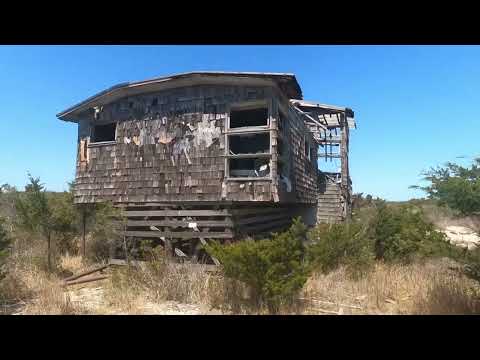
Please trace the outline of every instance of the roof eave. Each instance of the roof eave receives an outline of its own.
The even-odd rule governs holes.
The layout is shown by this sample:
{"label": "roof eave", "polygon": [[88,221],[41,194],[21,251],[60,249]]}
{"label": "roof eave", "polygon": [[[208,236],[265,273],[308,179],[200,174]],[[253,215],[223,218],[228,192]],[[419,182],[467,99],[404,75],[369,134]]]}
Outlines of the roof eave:
{"label": "roof eave", "polygon": [[[193,72],[181,73],[169,76],[150,79],[134,82],[126,82],[115,85],[92,96],[70,107],[56,115],[60,120],[66,121],[77,122],[76,120],[66,117],[70,114],[81,109],[87,105],[106,96],[113,94],[114,92],[139,86],[170,81],[189,76],[201,75],[214,76],[242,76],[242,75],[254,77],[263,77],[267,78],[272,77],[288,77],[287,81],[292,82],[292,86],[294,89],[293,93],[302,99],[302,92],[294,74],[288,73],[267,73],[245,72],[222,72],[204,71],[202,72]],[[276,83],[280,86],[280,81]]]}

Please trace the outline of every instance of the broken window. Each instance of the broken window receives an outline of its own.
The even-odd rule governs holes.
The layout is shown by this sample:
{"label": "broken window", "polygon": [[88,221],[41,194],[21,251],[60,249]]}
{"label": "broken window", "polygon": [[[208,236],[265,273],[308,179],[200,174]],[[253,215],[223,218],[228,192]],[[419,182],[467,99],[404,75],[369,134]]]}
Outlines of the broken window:
{"label": "broken window", "polygon": [[100,142],[115,141],[116,129],[116,123],[112,123],[108,124],[100,125],[95,125],[93,128],[92,141],[90,142]]}
{"label": "broken window", "polygon": [[[232,178],[264,178],[270,176],[270,152],[271,142],[270,138],[271,134],[268,130],[269,122],[269,109],[266,103],[258,103],[252,104],[242,104],[230,110],[230,115],[229,128],[235,130],[227,131],[227,147],[226,152],[227,158],[226,165],[227,177]],[[257,130],[256,127],[264,127]]]}
{"label": "broken window", "polygon": [[230,115],[230,128],[248,127],[259,126],[268,126],[268,108],[262,107],[263,108],[243,109],[239,109],[231,110]]}
{"label": "broken window", "polygon": [[255,134],[241,134],[231,135],[229,138],[229,147],[231,155],[244,154],[255,154],[262,153],[262,154],[270,152],[270,133],[257,133]]}
{"label": "broken window", "polygon": [[229,171],[230,177],[266,177],[270,175],[269,162],[270,160],[267,158],[244,158],[242,159],[229,159]]}

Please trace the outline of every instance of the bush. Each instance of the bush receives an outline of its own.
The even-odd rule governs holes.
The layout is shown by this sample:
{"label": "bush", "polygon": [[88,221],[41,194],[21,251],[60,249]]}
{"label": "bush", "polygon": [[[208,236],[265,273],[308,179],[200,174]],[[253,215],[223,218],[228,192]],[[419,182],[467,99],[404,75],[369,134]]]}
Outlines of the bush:
{"label": "bush", "polygon": [[205,246],[206,250],[210,255],[215,257],[221,262],[225,276],[232,279],[240,281],[248,285],[250,292],[251,305],[258,307],[266,305],[270,313],[277,313],[282,305],[292,305],[296,294],[300,291],[308,278],[309,270],[304,258],[305,254],[304,242],[306,238],[307,229],[299,219],[295,219],[290,229],[282,233],[273,234],[272,239],[255,241],[242,241],[228,245],[222,245],[216,242]]}
{"label": "bush", "polygon": [[18,226],[22,229],[32,234],[38,234],[47,242],[47,250],[48,268],[52,271],[52,241],[59,240],[56,244],[63,250],[68,251],[70,247],[76,231],[76,214],[73,204],[73,197],[71,193],[56,194],[48,193],[39,178],[34,178],[29,174],[29,182],[25,187],[25,192],[18,195],[15,199],[15,207],[17,218]]}
{"label": "bush", "polygon": [[125,219],[122,218],[120,209],[114,207],[112,203],[108,202],[95,204],[93,211],[90,215],[93,219],[94,224],[92,228],[90,241],[87,241],[86,247],[87,245],[86,254],[87,258],[93,261],[100,261],[108,259],[111,249],[116,247],[118,244],[123,245],[123,237],[119,235],[118,231]]}
{"label": "bush", "polygon": [[373,242],[370,238],[366,226],[358,223],[346,224],[320,224],[309,232],[309,239],[312,243],[308,248],[308,258],[310,263],[314,269],[319,269],[322,273],[327,273],[337,268],[341,265],[345,265],[347,271],[351,277],[356,278],[363,276],[373,263],[374,256],[373,251]]}
{"label": "bush", "polygon": [[449,243],[444,233],[436,231],[433,224],[425,220],[422,210],[416,206],[408,205],[402,205],[400,206],[383,206],[379,208],[376,216],[371,225],[372,235],[375,239],[375,253],[377,259],[382,259],[386,261],[398,261],[406,263],[410,262],[416,257],[457,256],[459,250]]}

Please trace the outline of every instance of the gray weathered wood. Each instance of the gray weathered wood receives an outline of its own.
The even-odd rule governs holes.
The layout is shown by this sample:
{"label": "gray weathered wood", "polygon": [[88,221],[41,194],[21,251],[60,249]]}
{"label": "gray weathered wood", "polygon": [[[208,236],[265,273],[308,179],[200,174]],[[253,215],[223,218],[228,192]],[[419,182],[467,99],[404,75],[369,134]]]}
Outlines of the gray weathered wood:
{"label": "gray weathered wood", "polygon": [[126,231],[125,236],[139,237],[154,238],[158,238],[162,237],[167,238],[172,238],[187,239],[203,237],[206,238],[212,238],[221,239],[232,238],[233,235],[232,232],[199,232],[189,231],[173,232],[165,231],[161,232],[155,231]]}

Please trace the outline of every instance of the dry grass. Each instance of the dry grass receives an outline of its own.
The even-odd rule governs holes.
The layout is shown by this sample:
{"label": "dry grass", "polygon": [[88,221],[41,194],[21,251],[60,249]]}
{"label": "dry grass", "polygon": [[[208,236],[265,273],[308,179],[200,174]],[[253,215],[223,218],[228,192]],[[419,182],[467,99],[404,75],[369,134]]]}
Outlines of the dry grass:
{"label": "dry grass", "polygon": [[348,314],[476,314],[480,313],[479,291],[477,283],[451,268],[452,263],[444,260],[428,261],[423,264],[401,265],[387,265],[380,263],[376,264],[375,269],[364,278],[356,281],[351,280],[347,277],[344,269],[340,269],[327,275],[315,275],[306,284],[303,296],[310,305],[306,313],[317,313],[319,308],[327,313],[332,312]]}
{"label": "dry grass", "polygon": [[[61,286],[59,272],[48,274],[39,260],[44,255],[42,242],[24,247],[8,260],[8,277],[2,281],[0,288],[0,300],[7,300],[9,312],[14,304],[21,305],[21,314],[142,314],[146,313],[189,314],[223,313],[228,314],[265,313],[249,306],[246,288],[242,285],[223,278],[220,274],[209,272],[205,268],[176,264],[167,264],[159,257],[141,269],[126,267],[109,269],[110,278],[92,285],[73,287],[66,291]],[[353,281],[342,268],[327,275],[316,274],[309,279],[300,296],[303,305],[281,310],[285,314],[480,314],[479,284],[465,276],[455,268],[455,263],[445,260],[431,260],[423,264],[397,265],[375,264],[374,269],[363,278]],[[77,273],[84,270],[86,266],[78,256],[65,255],[58,259],[59,270]]]}
{"label": "dry grass", "polygon": [[74,272],[82,268],[81,260],[77,257],[67,255],[59,258],[56,271],[52,273],[46,272],[44,242],[33,239],[24,239],[15,241],[15,250],[8,260],[7,265],[7,277],[2,280],[0,288],[0,301],[4,304],[3,311],[7,313],[16,312],[22,314],[82,314],[87,312],[81,306],[73,305],[68,295],[61,286],[61,279],[58,274],[66,270]]}
{"label": "dry grass", "polygon": [[25,307],[22,309],[21,314],[36,315],[36,314],[51,315],[65,315],[88,314],[87,310],[78,305],[75,305],[71,302],[69,294],[60,286],[60,282],[56,277],[50,278],[47,276],[42,276],[39,272],[31,278],[34,279],[35,283],[34,297],[31,301],[27,302]]}
{"label": "dry grass", "polygon": [[111,276],[105,288],[105,297],[109,305],[122,312],[131,313],[142,313],[148,304],[172,301],[185,304],[196,304],[208,310],[214,307],[222,307],[224,299],[223,277],[212,273],[201,267],[195,267],[179,264],[166,264],[155,262],[145,267],[139,268],[128,267],[113,269]]}
{"label": "dry grass", "polygon": [[49,274],[38,268],[33,266],[29,267],[18,267],[11,271],[8,278],[3,281],[3,294],[11,303],[19,305],[19,314],[82,314],[87,312],[80,306],[75,306],[71,303],[68,295],[60,285],[60,280],[55,274]]}
{"label": "dry grass", "polygon": [[[113,269],[109,279],[93,285],[96,289],[85,287],[66,292],[60,287],[58,277],[33,269],[24,269],[16,275],[21,279],[22,293],[29,293],[21,314],[143,314],[148,313],[197,314],[222,313],[226,314],[265,313],[246,306],[245,288],[226,280],[220,275],[209,272],[202,268],[183,265],[167,265],[159,267],[152,265],[141,269],[125,267]],[[453,268],[454,263],[444,260],[408,265],[389,265],[377,263],[372,271],[360,280],[352,280],[343,268],[326,275],[315,275],[310,278],[301,295],[303,305],[281,310],[283,314],[480,314],[480,292],[478,283],[466,277]],[[64,258],[65,262],[73,266],[77,260]],[[98,303],[94,307],[87,307],[89,301]],[[95,294],[100,297],[93,301],[89,293]]]}
{"label": "dry grass", "polygon": [[73,274],[75,274],[79,272],[85,268],[85,264],[81,256],[77,255],[71,255],[67,253],[59,258],[59,265],[62,269],[72,273]]}

